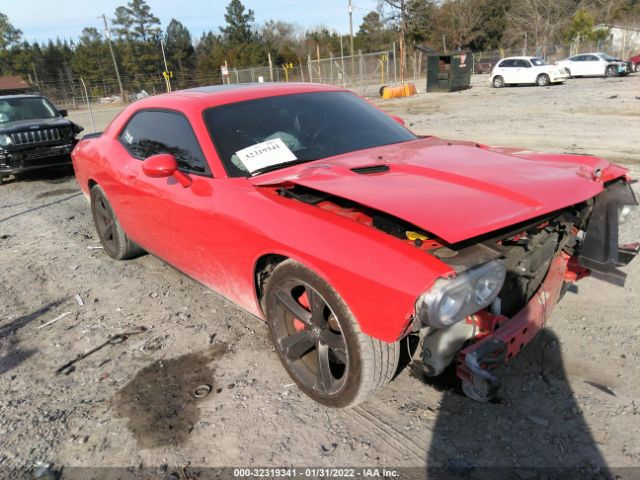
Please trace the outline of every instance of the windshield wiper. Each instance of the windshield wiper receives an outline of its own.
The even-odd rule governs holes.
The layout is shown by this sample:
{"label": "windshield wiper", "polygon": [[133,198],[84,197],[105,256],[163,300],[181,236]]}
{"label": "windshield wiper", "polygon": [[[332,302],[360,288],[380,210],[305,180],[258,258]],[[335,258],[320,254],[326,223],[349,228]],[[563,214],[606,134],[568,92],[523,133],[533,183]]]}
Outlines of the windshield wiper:
{"label": "windshield wiper", "polygon": [[269,172],[277,170],[285,167],[292,166],[298,164],[309,162],[311,160],[303,159],[297,159],[286,162],[276,164],[263,167],[252,172],[251,175],[252,177],[258,175]]}

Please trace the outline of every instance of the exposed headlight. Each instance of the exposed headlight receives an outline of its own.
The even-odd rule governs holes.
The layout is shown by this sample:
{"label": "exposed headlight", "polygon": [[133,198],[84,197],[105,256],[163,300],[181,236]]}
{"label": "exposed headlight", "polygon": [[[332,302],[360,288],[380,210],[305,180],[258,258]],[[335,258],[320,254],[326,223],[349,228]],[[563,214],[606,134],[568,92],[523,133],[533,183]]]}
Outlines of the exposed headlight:
{"label": "exposed headlight", "polygon": [[623,224],[636,206],[634,205],[624,205],[619,210],[618,218],[618,222],[619,224]]}
{"label": "exposed headlight", "polygon": [[12,143],[11,138],[9,135],[5,134],[0,134],[0,146],[7,146],[11,144]]}
{"label": "exposed headlight", "polygon": [[431,289],[420,296],[416,304],[416,316],[423,324],[438,328],[445,328],[485,308],[491,304],[502,288],[506,275],[506,266],[501,260],[496,260],[465,272],[452,279],[439,279]]}

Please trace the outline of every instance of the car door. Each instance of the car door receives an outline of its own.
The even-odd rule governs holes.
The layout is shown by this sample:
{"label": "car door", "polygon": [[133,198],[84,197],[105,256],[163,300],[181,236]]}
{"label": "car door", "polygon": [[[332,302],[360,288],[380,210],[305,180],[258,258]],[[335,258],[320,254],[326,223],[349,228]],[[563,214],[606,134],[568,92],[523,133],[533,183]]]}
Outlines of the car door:
{"label": "car door", "polygon": [[[143,110],[135,113],[118,136],[124,160],[123,193],[117,213],[125,230],[131,237],[145,248],[193,277],[193,262],[208,256],[206,252],[215,251],[212,238],[202,234],[204,228],[214,221],[213,186],[214,180],[199,143],[187,118],[180,112],[168,110]],[[185,188],[172,177],[164,178],[152,178],[145,175],[142,169],[143,161],[151,156],[167,152],[175,157],[180,171],[187,174],[193,183],[189,188]]]}
{"label": "car door", "polygon": [[593,55],[584,55],[585,59],[583,63],[583,75],[588,76],[601,76],[605,74],[605,62],[597,56]]}
{"label": "car door", "polygon": [[525,59],[519,59],[515,60],[516,66],[516,74],[518,79],[518,83],[527,84],[531,83],[535,83],[535,73],[534,69],[529,61]]}
{"label": "car door", "polygon": [[497,73],[503,77],[505,84],[516,83],[514,75],[514,71],[513,64],[514,66],[514,61],[510,59],[503,60],[497,65],[498,71]]}
{"label": "car door", "polygon": [[[264,204],[261,196],[255,194],[255,188],[245,177],[231,178],[222,173],[215,179],[211,171],[221,171],[214,162],[219,161],[204,125],[196,125],[194,120],[177,111],[162,109],[147,109],[135,112],[118,134],[115,148],[109,153],[116,156],[115,167],[123,171],[118,176],[117,195],[113,196],[117,216],[127,234],[144,248],[191,277],[251,311],[256,310],[251,273],[257,252],[269,241],[254,227],[251,219]],[[188,188],[182,185],[173,177],[153,178],[146,175],[142,168],[144,160],[150,156],[168,152],[176,158],[179,170],[192,181]]]}
{"label": "car door", "polygon": [[569,57],[569,61],[567,67],[570,71],[572,76],[578,76],[585,75],[584,70],[584,63],[585,55],[576,55],[578,56]]}

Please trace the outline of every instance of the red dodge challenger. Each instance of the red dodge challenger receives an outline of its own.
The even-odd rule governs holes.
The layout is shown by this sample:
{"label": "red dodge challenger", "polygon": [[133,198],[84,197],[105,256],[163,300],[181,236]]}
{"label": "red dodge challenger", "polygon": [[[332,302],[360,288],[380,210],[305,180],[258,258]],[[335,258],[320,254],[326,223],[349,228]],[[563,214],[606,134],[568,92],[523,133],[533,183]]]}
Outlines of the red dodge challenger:
{"label": "red dodge challenger", "polygon": [[347,407],[363,401],[392,379],[399,364],[400,342],[409,335],[420,335],[419,359],[428,375],[439,375],[449,365],[456,369],[465,393],[476,400],[490,400],[500,385],[494,369],[512,360],[538,333],[570,283],[590,274],[621,285],[625,276],[619,269],[638,253],[640,244],[618,245],[618,223],[637,202],[624,168],[596,157],[534,153],[415,135],[401,123],[352,93],[335,87],[309,84],[265,84],[198,88],[143,99],[129,106],[99,135],[85,136],[72,153],[77,180],[90,201],[95,224],[106,254],[121,261],[147,250],[266,321],[278,355],[294,382],[313,399],[328,406]]}

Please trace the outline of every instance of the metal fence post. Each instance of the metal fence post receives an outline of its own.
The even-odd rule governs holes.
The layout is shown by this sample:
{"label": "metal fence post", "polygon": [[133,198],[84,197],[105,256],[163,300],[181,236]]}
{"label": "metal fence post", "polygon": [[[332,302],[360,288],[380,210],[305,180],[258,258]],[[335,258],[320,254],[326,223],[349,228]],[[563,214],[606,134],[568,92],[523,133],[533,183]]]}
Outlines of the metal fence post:
{"label": "metal fence post", "polygon": [[394,83],[397,84],[397,71],[396,52],[396,44],[397,43],[393,42],[393,53],[394,73]]}
{"label": "metal fence post", "polygon": [[308,63],[307,63],[309,71],[309,80],[312,84],[313,82],[313,75],[312,70],[311,57],[309,53],[308,58]]}
{"label": "metal fence post", "polygon": [[96,133],[96,128],[92,109],[88,94],[88,92],[84,81],[81,76],[80,80],[82,84],[84,90],[89,111],[93,129],[94,133]]}
{"label": "metal fence post", "polygon": [[390,56],[390,52],[387,52],[386,55],[386,74],[387,78],[386,82],[388,85],[389,81],[389,78],[390,74],[389,70]]}
{"label": "metal fence post", "polygon": [[334,53],[330,52],[330,75],[331,79],[330,83],[333,84],[334,84],[334,80],[333,61],[333,54]]}
{"label": "metal fence post", "polygon": [[301,59],[300,57],[298,58],[299,62],[300,70],[302,82],[305,82],[304,71]]}

